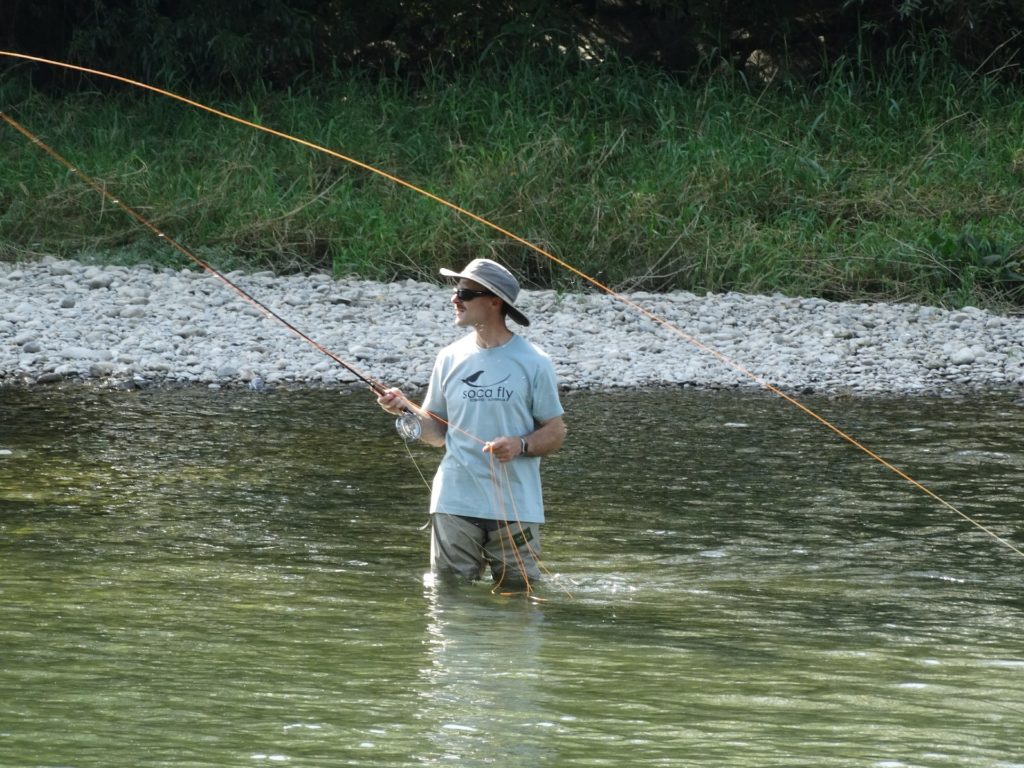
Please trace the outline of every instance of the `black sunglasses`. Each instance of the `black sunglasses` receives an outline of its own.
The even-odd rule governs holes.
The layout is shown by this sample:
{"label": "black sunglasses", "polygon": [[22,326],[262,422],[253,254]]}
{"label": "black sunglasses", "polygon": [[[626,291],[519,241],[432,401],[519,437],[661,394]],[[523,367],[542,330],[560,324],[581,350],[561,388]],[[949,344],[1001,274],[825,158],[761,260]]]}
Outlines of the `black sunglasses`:
{"label": "black sunglasses", "polygon": [[464,302],[485,296],[494,296],[495,294],[489,291],[483,290],[476,290],[458,287],[454,289],[454,294],[459,300]]}

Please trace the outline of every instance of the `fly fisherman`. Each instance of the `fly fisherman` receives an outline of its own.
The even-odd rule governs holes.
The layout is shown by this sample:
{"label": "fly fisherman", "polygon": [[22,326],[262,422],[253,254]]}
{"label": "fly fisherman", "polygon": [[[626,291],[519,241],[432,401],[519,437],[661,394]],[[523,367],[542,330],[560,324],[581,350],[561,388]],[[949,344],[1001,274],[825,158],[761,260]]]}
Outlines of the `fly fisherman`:
{"label": "fly fisherman", "polygon": [[540,525],[544,520],[539,458],[558,450],[567,435],[552,362],[543,351],[507,328],[507,318],[528,327],[529,319],[515,307],[520,285],[508,269],[489,259],[474,259],[461,273],[441,268],[442,276],[458,279],[451,300],[455,313],[455,324],[473,331],[440,351],[436,358],[422,409],[416,408],[398,388],[389,389],[377,399],[382,408],[395,416],[410,411],[420,414],[423,442],[446,450],[433,480],[431,499],[431,569],[438,576],[454,576],[471,581],[481,578],[487,565],[498,590],[530,590],[531,583],[539,578]]}

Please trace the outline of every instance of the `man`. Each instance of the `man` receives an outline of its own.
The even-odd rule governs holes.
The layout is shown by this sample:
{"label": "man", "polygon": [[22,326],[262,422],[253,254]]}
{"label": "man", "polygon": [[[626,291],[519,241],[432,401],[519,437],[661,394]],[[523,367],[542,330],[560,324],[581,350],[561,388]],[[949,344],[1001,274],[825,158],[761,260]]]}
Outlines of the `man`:
{"label": "man", "polygon": [[490,259],[475,259],[461,273],[442,268],[441,275],[458,279],[452,299],[456,325],[473,331],[440,351],[436,359],[422,409],[414,407],[398,389],[389,389],[377,400],[384,410],[397,416],[408,409],[420,414],[423,442],[446,450],[434,479],[431,497],[431,567],[440,576],[455,576],[472,581],[481,577],[487,565],[499,590],[531,590],[530,584],[539,578],[540,525],[544,520],[539,458],[559,449],[566,433],[553,364],[544,352],[509,329],[507,319],[528,327],[529,319],[514,305],[519,293],[519,283],[507,269]]}

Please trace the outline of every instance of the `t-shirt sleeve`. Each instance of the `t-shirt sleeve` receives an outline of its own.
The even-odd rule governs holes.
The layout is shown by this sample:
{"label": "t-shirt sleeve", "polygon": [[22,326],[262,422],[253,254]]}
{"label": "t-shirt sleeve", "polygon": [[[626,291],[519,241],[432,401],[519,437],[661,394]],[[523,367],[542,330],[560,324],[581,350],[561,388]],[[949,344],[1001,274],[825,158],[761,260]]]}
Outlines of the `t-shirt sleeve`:
{"label": "t-shirt sleeve", "polygon": [[533,383],[533,416],[539,423],[564,415],[564,410],[560,402],[554,365],[550,358],[544,355],[541,362],[537,367]]}
{"label": "t-shirt sleeve", "polygon": [[443,366],[442,358],[440,355],[434,362],[431,374],[426,395],[423,402],[422,407],[429,412],[437,415],[444,419],[448,418],[446,403],[443,390],[443,374],[442,370]]}

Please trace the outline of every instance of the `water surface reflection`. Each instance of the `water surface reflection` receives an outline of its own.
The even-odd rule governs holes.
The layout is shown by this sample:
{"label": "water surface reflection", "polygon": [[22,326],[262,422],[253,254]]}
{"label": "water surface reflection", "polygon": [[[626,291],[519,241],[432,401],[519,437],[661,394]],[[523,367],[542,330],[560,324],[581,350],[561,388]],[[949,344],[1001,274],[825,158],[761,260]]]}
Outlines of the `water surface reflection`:
{"label": "water surface reflection", "polygon": [[[789,407],[768,396],[731,393],[570,395],[568,449],[548,461],[545,479],[551,520],[544,533],[550,578],[538,603],[492,595],[484,586],[441,591],[423,584],[429,539],[421,529],[436,453],[401,445],[369,397],[325,392],[215,392],[188,390],[117,393],[70,389],[0,391],[0,765],[448,765],[912,766],[923,765],[1021,766],[1020,724],[1024,709],[1022,558]],[[819,401],[811,404],[880,454],[1019,547],[1024,409],[994,398],[968,401]]]}

